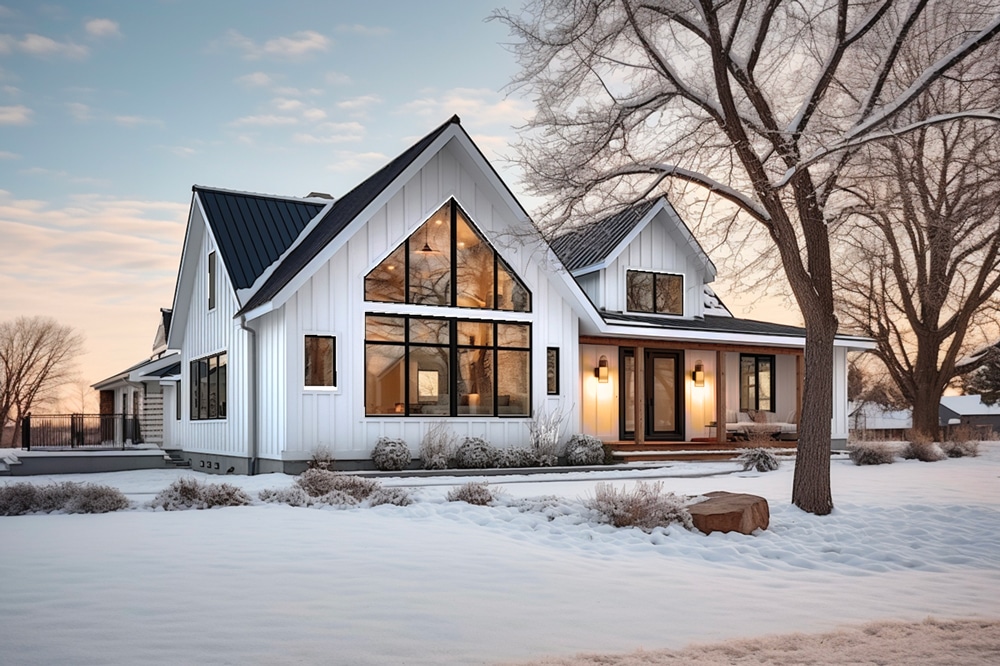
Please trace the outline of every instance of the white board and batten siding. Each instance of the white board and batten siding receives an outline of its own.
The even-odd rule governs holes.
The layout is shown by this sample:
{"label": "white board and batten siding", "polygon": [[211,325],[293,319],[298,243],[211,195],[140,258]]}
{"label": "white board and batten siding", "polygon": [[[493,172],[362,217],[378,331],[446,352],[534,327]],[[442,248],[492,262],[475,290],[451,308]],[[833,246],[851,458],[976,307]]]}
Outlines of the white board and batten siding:
{"label": "white board and batten siding", "polygon": [[[365,312],[398,313],[532,323],[531,390],[533,407],[569,410],[567,431],[575,431],[578,415],[576,379],[578,370],[577,317],[553,285],[542,264],[512,231],[518,229],[518,219],[492,185],[477,171],[467,170],[450,145],[441,150],[359,228],[346,244],[279,308],[258,319],[262,386],[272,387],[276,393],[260,403],[276,413],[261,413],[261,457],[306,458],[317,448],[327,448],[340,460],[365,460],[379,437],[403,438],[415,454],[427,429],[445,419],[458,437],[480,436],[499,446],[528,445],[528,417],[365,417]],[[531,313],[514,313],[463,308],[425,307],[364,301],[364,277],[452,196],[532,293]],[[331,335],[336,337],[337,388],[304,388],[304,335]],[[546,396],[546,347],[560,348],[560,396]]]}
{"label": "white board and batten siding", "polygon": [[[181,400],[182,418],[172,429],[173,445],[182,446],[188,452],[243,457],[248,455],[248,387],[246,367],[247,333],[241,330],[238,319],[233,319],[238,308],[235,296],[222,261],[221,254],[216,253],[216,304],[213,310],[208,310],[208,255],[217,249],[203,217],[196,206],[193,223],[200,224],[206,229],[196,256],[186,256],[185,261],[198,261],[193,270],[192,293],[187,305],[190,310],[186,319],[181,364],[182,395]],[[227,353],[227,415],[225,419],[191,420],[191,399],[190,362],[223,351]]]}

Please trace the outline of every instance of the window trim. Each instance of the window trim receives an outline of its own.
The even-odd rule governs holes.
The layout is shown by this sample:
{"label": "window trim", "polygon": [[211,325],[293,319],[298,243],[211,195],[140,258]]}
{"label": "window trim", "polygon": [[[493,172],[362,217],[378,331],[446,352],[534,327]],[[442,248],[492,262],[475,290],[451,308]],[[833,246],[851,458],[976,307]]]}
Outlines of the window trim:
{"label": "window trim", "polygon": [[[228,419],[228,389],[230,383],[228,369],[228,353],[225,349],[215,353],[193,359],[189,363],[189,402],[190,408],[189,421],[224,421]],[[210,373],[211,359],[215,359],[216,369],[226,368],[226,393],[221,396],[225,399],[216,403],[216,416],[210,416],[210,409],[206,402],[206,417],[200,417],[201,398],[200,391],[200,373],[195,370],[204,361]],[[226,357],[226,362],[220,365],[219,361],[222,357]],[[223,407],[224,414],[219,415],[219,406]]]}
{"label": "window trim", "polygon": [[[477,418],[528,419],[533,418],[533,363],[534,355],[532,322],[513,320],[504,321],[490,318],[478,319],[432,315],[367,311],[364,317],[392,317],[404,320],[403,341],[368,340],[366,333],[364,337],[365,357],[364,418]],[[410,384],[410,349],[447,347],[449,352],[449,411],[445,414],[435,414],[411,413],[409,390]],[[367,350],[368,346],[390,346],[403,348],[404,369],[403,390],[403,411],[399,413],[369,413],[367,402],[368,389]],[[491,349],[494,369],[492,393],[493,397],[492,414],[459,414],[459,397],[457,389],[459,380],[458,359],[461,350],[476,349]],[[496,371],[498,355],[501,351],[527,352],[528,356],[528,369],[526,402],[527,414],[499,414],[499,376]],[[449,340],[447,344],[410,342],[410,319],[427,319],[448,322]],[[493,328],[491,345],[478,345],[458,344],[457,325],[465,322],[479,324],[490,324]],[[527,327],[528,347],[499,346],[498,327],[506,324]]]}
{"label": "window trim", "polygon": [[[752,354],[740,353],[739,358],[738,386],[739,390],[739,411],[743,412],[752,411],[762,411],[770,413],[776,413],[777,406],[776,385],[777,366],[776,361],[776,355],[762,354]],[[770,389],[771,409],[763,410],[759,409],[760,399],[760,391],[755,389],[755,398],[753,407],[748,406],[744,407],[743,398],[743,360],[754,358],[754,369],[755,387],[760,387],[760,359],[768,359],[771,365],[770,382]]]}
{"label": "window trim", "polygon": [[[560,347],[550,346],[546,348],[546,394],[550,396],[555,395],[560,395]],[[550,384],[550,374],[554,382],[554,389]],[[554,369],[549,366],[554,364]],[[554,353],[554,360],[552,356]]]}
{"label": "window trim", "polygon": [[[684,317],[686,310],[686,274],[677,272],[661,270],[651,270],[643,268],[628,267],[624,267],[623,312],[635,314],[669,317]],[[681,282],[680,292],[681,300],[681,313],[656,312],[656,275],[663,275],[679,277]],[[638,273],[654,275],[652,297],[653,311],[634,310],[630,309],[628,296],[629,286],[629,273]]]}
{"label": "window trim", "polygon": [[[337,335],[330,333],[315,333],[311,332],[302,334],[303,343],[301,348],[303,352],[302,360],[303,384],[303,391],[311,391],[330,392],[339,390],[338,381],[338,369],[337,358],[338,344]],[[332,342],[332,385],[311,385],[306,383],[307,378],[305,374],[306,368],[306,338],[329,338]]]}
{"label": "window trim", "polygon": [[217,288],[216,284],[217,268],[217,256],[216,251],[212,250],[208,255],[207,262],[207,282],[208,292],[207,296],[208,304],[208,311],[215,311],[217,304]]}

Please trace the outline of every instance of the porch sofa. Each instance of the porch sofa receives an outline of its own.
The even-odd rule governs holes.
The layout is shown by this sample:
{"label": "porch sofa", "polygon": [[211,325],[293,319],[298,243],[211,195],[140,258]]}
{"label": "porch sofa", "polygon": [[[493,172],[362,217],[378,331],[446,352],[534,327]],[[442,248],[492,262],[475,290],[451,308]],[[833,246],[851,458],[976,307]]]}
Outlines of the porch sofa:
{"label": "porch sofa", "polygon": [[791,412],[784,421],[780,420],[776,414],[772,412],[759,411],[754,413],[742,412],[728,412],[726,425],[727,439],[731,441],[748,440],[751,433],[762,432],[770,434],[773,439],[785,441],[794,441],[798,439],[796,417],[795,411]]}

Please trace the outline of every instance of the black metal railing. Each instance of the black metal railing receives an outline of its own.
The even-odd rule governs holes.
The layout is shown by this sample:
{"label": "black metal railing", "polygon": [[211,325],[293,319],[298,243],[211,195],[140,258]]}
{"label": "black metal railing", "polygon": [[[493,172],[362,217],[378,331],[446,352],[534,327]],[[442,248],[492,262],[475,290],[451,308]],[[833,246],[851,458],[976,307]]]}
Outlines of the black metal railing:
{"label": "black metal railing", "polygon": [[124,448],[128,445],[142,443],[142,438],[139,419],[133,415],[121,414],[84,414],[38,415],[29,414],[22,420],[21,433],[21,444],[23,449],[95,449]]}

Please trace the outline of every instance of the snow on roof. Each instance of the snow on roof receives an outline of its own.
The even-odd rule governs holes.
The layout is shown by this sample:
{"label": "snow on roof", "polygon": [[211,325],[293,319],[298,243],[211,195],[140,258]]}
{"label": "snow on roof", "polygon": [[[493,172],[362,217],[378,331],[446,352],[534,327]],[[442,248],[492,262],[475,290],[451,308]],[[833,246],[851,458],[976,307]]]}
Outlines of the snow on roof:
{"label": "snow on roof", "polygon": [[990,406],[982,403],[980,395],[961,395],[959,396],[943,396],[941,400],[941,405],[960,415],[995,415],[1000,416],[1000,403]]}

